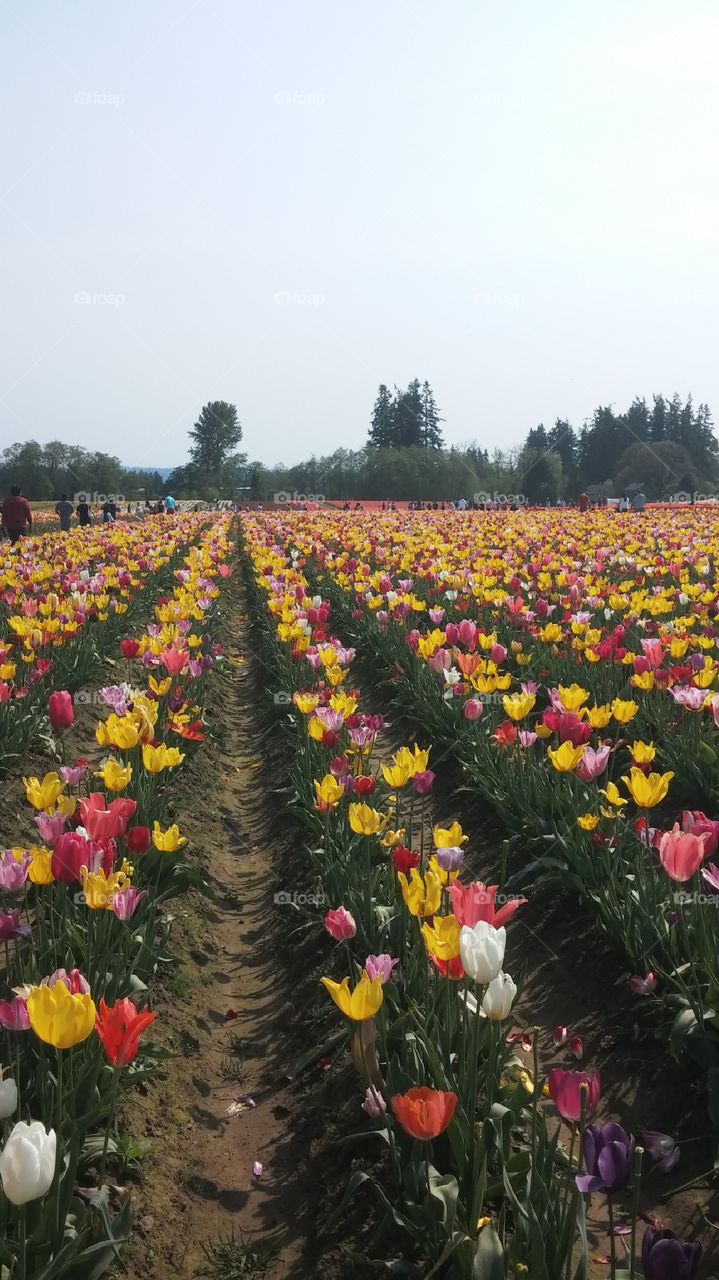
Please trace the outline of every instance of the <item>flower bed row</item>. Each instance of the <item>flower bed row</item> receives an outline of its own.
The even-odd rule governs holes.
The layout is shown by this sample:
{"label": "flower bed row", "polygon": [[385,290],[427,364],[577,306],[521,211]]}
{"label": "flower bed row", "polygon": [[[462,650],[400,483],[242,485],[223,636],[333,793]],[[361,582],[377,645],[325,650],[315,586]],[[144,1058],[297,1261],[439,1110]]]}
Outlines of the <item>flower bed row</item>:
{"label": "flower bed row", "polygon": [[[429,551],[418,533],[408,544],[398,521],[395,547],[367,546],[366,529],[349,530],[341,541],[331,519],[284,516],[273,530],[291,538],[299,558],[310,558],[318,578],[367,648],[391,676],[404,708],[455,755],[474,791],[488,801],[514,839],[519,865],[514,882],[524,888],[537,880],[577,892],[591,907],[600,925],[625,952],[633,968],[632,991],[660,1001],[671,1021],[671,1047],[676,1056],[690,1055],[706,1073],[712,1118],[719,1129],[719,1038],[716,1025],[719,973],[716,923],[719,825],[715,819],[718,740],[715,649],[716,592],[711,575],[713,540],[687,515],[687,529],[647,526],[641,553],[635,524],[624,548],[600,557],[595,538],[572,544],[572,558],[540,551],[536,540],[509,553],[508,536],[522,526],[492,523],[493,530],[504,528],[505,555],[463,567],[455,550]],[[565,513],[540,527],[558,532],[576,529],[576,515]],[[621,608],[621,627],[612,621]]]}
{"label": "flower bed row", "polygon": [[[97,723],[93,760],[77,759],[42,777],[24,778],[27,799],[35,813],[38,844],[19,844],[0,853],[0,927],[5,947],[5,998],[0,1001],[4,1069],[0,1092],[1,1263],[14,1278],[99,1275],[110,1264],[129,1228],[130,1200],[118,1201],[106,1176],[117,1149],[113,1125],[119,1093],[155,1071],[163,1051],[139,1041],[156,1017],[148,1008],[147,985],[164,951],[169,929],[165,903],[201,878],[183,859],[184,838],[171,817],[173,775],[203,736],[202,713],[204,681],[220,653],[213,636],[220,581],[228,575],[228,520],[215,518],[199,545],[191,546],[175,576],[175,589],[160,598],[144,634],[121,640],[119,661],[126,665],[127,680],[101,691],[109,714]],[[49,696],[49,718],[62,750],[75,715],[70,693],[57,689]]]}
{"label": "flower bed row", "polygon": [[89,679],[105,655],[111,652],[122,632],[134,623],[156,594],[172,582],[172,570],[186,548],[207,526],[207,516],[188,516],[166,527],[154,521],[138,526],[119,524],[23,539],[14,547],[0,549],[0,769],[16,764],[42,724],[49,683],[76,691]]}
{"label": "flower bed row", "polygon": [[[291,697],[297,804],[315,837],[308,853],[325,904],[324,929],[336,943],[332,973],[321,981],[348,1023],[350,1047],[364,1093],[365,1130],[350,1142],[365,1140],[387,1155],[381,1177],[362,1167],[354,1171],[337,1213],[361,1186],[371,1186],[386,1220],[402,1233],[404,1262],[383,1260],[390,1270],[426,1277],[584,1276],[588,1265],[583,1196],[602,1190],[608,1195],[612,1273],[618,1274],[617,1246],[626,1256],[626,1275],[638,1275],[635,1213],[642,1153],[620,1126],[589,1123],[600,1099],[598,1074],[553,1068],[546,1086],[538,1077],[537,1033],[525,1039],[533,1069],[517,1054],[519,1036],[511,1030],[511,1009],[518,990],[502,964],[513,952],[506,930],[523,899],[498,897],[498,886],[462,882],[464,834],[457,820],[428,829],[426,810],[433,783],[428,749],[402,747],[387,764],[378,760],[378,737],[386,726],[382,718],[362,712],[359,691],[347,687],[354,654],[334,633],[329,600],[311,590],[295,539],[281,540],[274,520],[244,520],[257,606],[272,620],[276,681]],[[701,1248],[648,1229],[642,1247],[643,1275],[659,1277],[662,1259],[681,1257],[687,1277],[694,1273]],[[569,1131],[569,1151],[549,1131],[543,1097],[547,1092]],[[626,1236],[613,1233],[616,1209],[626,1220]]]}

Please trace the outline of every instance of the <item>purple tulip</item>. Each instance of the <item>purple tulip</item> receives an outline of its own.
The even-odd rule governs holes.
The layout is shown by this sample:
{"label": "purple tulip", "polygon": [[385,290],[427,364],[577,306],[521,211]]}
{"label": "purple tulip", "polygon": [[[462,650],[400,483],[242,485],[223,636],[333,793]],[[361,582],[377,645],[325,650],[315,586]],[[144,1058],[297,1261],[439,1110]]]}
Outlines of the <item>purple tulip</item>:
{"label": "purple tulip", "polygon": [[30,926],[21,922],[20,910],[17,909],[9,913],[4,913],[0,912],[0,941],[5,941],[22,936],[28,936],[31,932]]}
{"label": "purple tulip", "polygon": [[414,776],[413,783],[414,789],[416,793],[421,795],[428,794],[432,791],[435,779],[435,775],[433,771],[428,769],[419,773]]}
{"label": "purple tulip", "polygon": [[459,847],[444,847],[436,850],[434,855],[438,864],[442,870],[449,873],[459,871],[463,865],[464,859],[464,850]]}
{"label": "purple tulip", "polygon": [[16,892],[24,886],[28,875],[29,869],[32,864],[32,858],[29,852],[24,850],[22,860],[18,861],[11,850],[2,850],[0,854],[0,888],[10,892]]}
{"label": "purple tulip", "polygon": [[625,1189],[633,1174],[635,1141],[620,1125],[612,1122],[600,1126],[588,1123],[581,1139],[587,1173],[576,1177],[576,1184],[581,1193],[585,1194],[600,1190],[611,1192]]}
{"label": "purple tulip", "polygon": [[691,1280],[695,1277],[702,1252],[702,1247],[698,1242],[691,1243],[683,1241],[670,1229],[658,1230],[648,1227],[643,1237],[641,1255],[645,1280]]}
{"label": "purple tulip", "polygon": [[399,964],[399,960],[393,958],[385,953],[378,955],[369,955],[366,960],[365,965],[365,969],[371,981],[380,976],[383,985],[392,979],[394,968]]}
{"label": "purple tulip", "polygon": [[642,1144],[650,1157],[655,1163],[657,1169],[663,1173],[669,1173],[676,1167],[680,1158],[680,1150],[672,1136],[656,1131],[647,1131],[642,1134]]}
{"label": "purple tulip", "polygon": [[65,830],[66,819],[60,815],[53,816],[52,818],[42,812],[41,814],[36,815],[35,820],[41,838],[45,844],[53,848],[56,843]]}

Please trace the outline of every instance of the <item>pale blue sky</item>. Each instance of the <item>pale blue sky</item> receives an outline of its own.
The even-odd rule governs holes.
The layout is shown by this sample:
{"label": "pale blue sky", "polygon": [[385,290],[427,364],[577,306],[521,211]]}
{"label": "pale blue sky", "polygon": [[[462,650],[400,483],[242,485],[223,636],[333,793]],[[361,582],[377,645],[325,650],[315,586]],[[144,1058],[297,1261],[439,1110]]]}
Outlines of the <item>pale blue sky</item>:
{"label": "pale blue sky", "polygon": [[601,402],[625,406],[635,394],[691,392],[719,413],[717,358],[718,262],[719,9],[714,0],[493,1],[481,0],[194,0],[0,0],[0,102],[5,123],[0,198],[4,304],[0,332],[0,441],[58,438],[118,453],[129,464],[174,465],[186,458],[186,434],[204,401],[220,397],[237,403],[250,456],[270,463],[362,444],[377,384],[428,378],[434,386],[450,444],[476,439],[490,448],[518,443],[531,425],[565,415],[578,425]]}

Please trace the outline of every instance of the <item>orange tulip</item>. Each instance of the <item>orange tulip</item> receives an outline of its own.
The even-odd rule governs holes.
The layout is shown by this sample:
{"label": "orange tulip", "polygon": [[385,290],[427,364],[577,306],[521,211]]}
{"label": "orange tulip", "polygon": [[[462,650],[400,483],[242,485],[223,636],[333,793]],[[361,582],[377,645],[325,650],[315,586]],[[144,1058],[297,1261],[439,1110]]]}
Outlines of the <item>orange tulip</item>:
{"label": "orange tulip", "polygon": [[421,1140],[428,1140],[436,1137],[448,1127],[452,1120],[458,1099],[456,1093],[439,1091],[426,1087],[416,1087],[411,1089],[404,1095],[396,1095],[392,1097],[391,1104],[394,1115],[404,1130],[411,1136]]}

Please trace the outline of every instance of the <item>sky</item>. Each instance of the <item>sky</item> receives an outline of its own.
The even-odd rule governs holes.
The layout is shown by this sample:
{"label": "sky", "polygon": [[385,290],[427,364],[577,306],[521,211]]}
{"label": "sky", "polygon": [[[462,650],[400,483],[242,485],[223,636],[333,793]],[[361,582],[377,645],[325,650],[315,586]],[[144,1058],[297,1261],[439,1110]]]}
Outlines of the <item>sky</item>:
{"label": "sky", "polygon": [[0,448],[20,439],[61,440],[117,454],[129,466],[174,466],[187,460],[188,431],[207,400],[225,399],[237,404],[249,457],[270,464],[363,445],[378,385],[429,379],[443,416],[446,443],[506,448],[521,441],[530,427],[562,417],[580,425],[600,403],[625,408],[636,395],[691,393],[719,413],[719,165],[719,9],[714,0],[608,0],[599,5],[567,0],[446,0],[122,0],[0,0],[0,107],[5,127],[0,176],[0,253],[4,304],[0,321]]}

